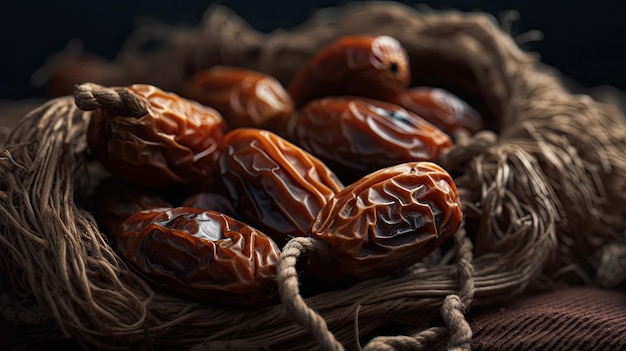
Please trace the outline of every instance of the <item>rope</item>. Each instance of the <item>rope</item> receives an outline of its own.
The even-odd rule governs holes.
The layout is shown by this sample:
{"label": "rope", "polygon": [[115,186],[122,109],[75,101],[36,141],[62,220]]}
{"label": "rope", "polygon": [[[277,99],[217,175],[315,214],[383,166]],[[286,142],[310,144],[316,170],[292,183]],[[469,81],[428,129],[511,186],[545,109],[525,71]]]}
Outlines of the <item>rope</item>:
{"label": "rope", "polygon": [[76,106],[83,111],[92,111],[98,109],[102,109],[120,116],[139,118],[147,114],[146,103],[145,99],[135,94],[127,88],[121,87],[106,87],[93,83],[84,83],[76,86],[74,97]]}
{"label": "rope", "polygon": [[484,152],[497,143],[497,135],[492,131],[485,130],[479,132],[472,136],[470,136],[468,131],[461,129],[453,135],[455,141],[454,146],[446,150],[440,155],[438,163],[445,169],[453,171],[462,170],[462,165],[476,156]]}
{"label": "rope", "polygon": [[[313,336],[321,349],[332,351],[343,351],[344,348],[330,331],[323,317],[309,307],[299,293],[299,289],[298,274],[296,268],[297,261],[301,254],[310,250],[323,252],[325,245],[321,241],[310,238],[301,237],[297,237],[290,240],[283,248],[278,264],[278,284],[281,301],[283,305],[296,320],[301,325]],[[330,250],[326,246],[326,251]],[[326,254],[330,255],[330,251]]]}
{"label": "rope", "polygon": [[363,351],[407,351],[422,350],[426,347],[428,342],[437,338],[445,334],[446,332],[445,328],[441,327],[434,327],[422,331],[416,334],[409,336],[382,336],[374,338],[363,348]]}
{"label": "rope", "polygon": [[[472,301],[475,289],[473,278],[474,268],[472,264],[473,256],[472,252],[473,246],[471,242],[465,235],[465,229],[461,227],[454,238],[457,249],[457,273],[460,285],[459,293],[446,296],[441,307],[441,314],[450,334],[450,339],[448,345],[448,351],[454,351],[471,350],[471,340],[473,335],[470,327],[464,316],[465,311]],[[433,327],[411,336],[387,336],[374,338],[365,346],[364,351],[409,351],[424,350],[429,341],[441,336],[446,332],[444,328]]]}
{"label": "rope", "polygon": [[473,334],[468,322],[465,320],[464,313],[471,303],[474,295],[475,287],[473,279],[474,269],[472,262],[473,258],[472,250],[473,246],[471,242],[465,235],[465,229],[461,228],[454,237],[455,243],[458,249],[457,254],[458,263],[457,266],[457,273],[460,284],[459,295],[447,295],[441,307],[441,312],[444,322],[448,328],[451,336],[448,345],[448,351],[452,351],[471,350],[471,341]]}

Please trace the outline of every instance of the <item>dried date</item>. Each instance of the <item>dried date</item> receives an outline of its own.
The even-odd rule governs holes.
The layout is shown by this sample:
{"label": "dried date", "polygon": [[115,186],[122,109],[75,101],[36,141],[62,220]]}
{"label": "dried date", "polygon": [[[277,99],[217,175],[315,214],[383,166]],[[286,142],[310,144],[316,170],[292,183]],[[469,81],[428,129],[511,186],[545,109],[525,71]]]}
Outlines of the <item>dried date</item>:
{"label": "dried date", "polygon": [[210,184],[214,182],[220,142],[226,127],[223,117],[213,109],[150,85],[136,84],[116,90],[131,99],[142,108],[133,109],[137,114],[131,116],[117,106],[100,106],[93,110],[87,133],[88,144],[94,155],[113,176],[130,183],[141,186],[155,188],[177,185],[187,185],[200,182]]}
{"label": "dried date", "polygon": [[474,109],[464,101],[455,95],[443,89],[426,87],[414,87],[398,95],[390,101],[418,115],[439,128],[449,135],[453,135],[456,131],[462,128],[473,134],[483,129],[483,121],[481,115]]}
{"label": "dried date", "polygon": [[312,101],[303,107],[291,121],[288,130],[289,140],[319,158],[342,178],[347,183],[381,168],[404,162],[419,161],[429,161],[436,162],[441,152],[452,145],[452,139],[436,127],[414,114],[396,105],[372,99],[342,96],[320,98]]}
{"label": "dried date", "polygon": [[117,236],[117,246],[122,255],[141,274],[148,280],[162,287],[176,291],[190,297],[216,303],[225,303],[242,306],[262,306],[270,304],[276,295],[275,282],[277,261],[281,251],[269,237],[248,225],[215,211],[180,207],[171,209],[142,211],[128,218],[123,224],[121,233]]}
{"label": "dried date", "polygon": [[311,227],[311,236],[320,239],[330,246],[335,262],[332,267],[311,267],[311,272],[323,280],[332,281],[360,280],[397,273],[422,259],[455,233],[459,227],[463,216],[461,205],[456,186],[450,175],[436,164],[429,162],[411,162],[397,165],[376,171],[353,183],[337,194],[321,209]]}
{"label": "dried date", "polygon": [[153,192],[149,192],[120,182],[112,178],[107,178],[99,184],[94,195],[93,202],[93,210],[94,216],[101,230],[107,234],[114,236],[118,235],[122,224],[126,219],[138,212],[151,209],[160,208],[173,208],[171,203]]}
{"label": "dried date", "polygon": [[242,220],[259,229],[271,237],[282,247],[291,236],[305,236],[318,211],[334,194],[343,189],[343,185],[332,171],[316,158],[292,143],[269,131],[250,128],[240,128],[228,132],[223,139],[224,147],[220,159],[221,180],[225,190]]}
{"label": "dried date", "polygon": [[392,37],[383,35],[358,35],[343,37],[323,48],[308,60],[288,84],[287,89],[297,109],[312,99],[326,96],[347,95],[361,96],[383,100],[389,99],[405,90],[408,86],[410,81],[410,70],[406,51],[398,40]]}
{"label": "dried date", "polygon": [[241,127],[249,127],[267,129],[281,134],[281,129],[294,112],[294,106],[290,96],[278,80],[266,74],[256,71],[242,68],[226,66],[215,66],[196,72],[188,81],[185,88],[185,96],[189,98],[216,109],[225,119],[230,129]]}

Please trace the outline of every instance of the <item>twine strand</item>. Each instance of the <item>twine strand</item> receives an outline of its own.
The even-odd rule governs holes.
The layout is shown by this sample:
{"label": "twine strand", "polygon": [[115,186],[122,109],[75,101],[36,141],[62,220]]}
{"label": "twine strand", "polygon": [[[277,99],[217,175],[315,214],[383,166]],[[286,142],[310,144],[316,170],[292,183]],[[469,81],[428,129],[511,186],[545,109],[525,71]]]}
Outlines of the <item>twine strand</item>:
{"label": "twine strand", "polygon": [[443,327],[433,327],[421,331],[413,335],[407,336],[381,336],[373,338],[363,349],[363,351],[409,351],[422,350],[426,347],[428,342],[444,335],[448,331]]}
{"label": "twine strand", "polygon": [[472,336],[472,332],[470,327],[463,314],[463,310],[465,310],[466,306],[458,295],[447,295],[441,308],[443,319],[450,332],[451,336],[448,346],[448,351],[465,351],[471,349],[470,345]]}
{"label": "twine strand", "polygon": [[312,250],[323,250],[324,245],[318,240],[302,237],[297,237],[290,240],[284,247],[280,256],[278,264],[278,276],[277,276],[280,298],[283,305],[299,324],[305,328],[314,338],[321,349],[331,351],[343,351],[344,348],[330,331],[323,317],[313,310],[309,308],[299,292],[298,274],[296,268],[297,261],[301,254],[305,252],[309,247]]}
{"label": "twine strand", "polygon": [[473,260],[473,245],[470,239],[466,237],[466,232],[465,228],[461,228],[454,237],[455,243],[458,248],[458,257],[457,272],[460,283],[460,290],[459,294],[461,301],[465,306],[469,306],[472,302],[475,291],[475,286],[473,278],[474,272],[475,270],[472,262]]}
{"label": "twine strand", "polygon": [[147,104],[146,100],[138,95],[123,87],[106,87],[93,83],[84,83],[76,86],[74,97],[75,103],[78,108],[84,111],[91,111],[101,109],[108,111],[116,115],[137,118],[144,116],[148,113],[146,106]]}
{"label": "twine strand", "polygon": [[475,289],[473,278],[474,268],[472,264],[472,243],[465,235],[465,229],[461,228],[454,237],[455,243],[458,249],[457,254],[458,261],[457,270],[458,278],[460,282],[460,287],[459,294],[450,295],[446,296],[441,308],[442,317],[450,333],[450,339],[448,345],[448,351],[462,351],[471,350],[471,341],[473,334],[468,322],[465,320],[464,313],[472,301]]}
{"label": "twine strand", "polygon": [[454,136],[455,144],[450,148],[446,150],[440,155],[438,163],[445,169],[452,171],[457,171],[462,170],[463,164],[481,154],[497,143],[497,135],[492,131],[487,130],[481,131],[472,136],[465,130],[461,128]]}

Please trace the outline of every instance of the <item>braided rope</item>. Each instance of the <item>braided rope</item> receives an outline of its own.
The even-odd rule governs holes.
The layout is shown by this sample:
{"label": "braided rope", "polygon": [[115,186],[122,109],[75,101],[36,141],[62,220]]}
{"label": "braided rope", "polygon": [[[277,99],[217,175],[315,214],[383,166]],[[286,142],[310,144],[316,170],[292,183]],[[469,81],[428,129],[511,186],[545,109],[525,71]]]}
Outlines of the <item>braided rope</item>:
{"label": "braided rope", "polygon": [[473,278],[474,268],[472,264],[472,260],[473,256],[472,252],[473,246],[470,240],[465,237],[465,231],[463,227],[457,234],[454,239],[458,248],[457,259],[458,257],[457,272],[460,283],[460,290],[458,295],[447,295],[443,303],[441,310],[442,317],[450,332],[451,336],[448,346],[448,351],[471,350],[471,341],[473,334],[468,322],[465,320],[464,313],[472,302],[475,289]]}
{"label": "braided rope", "polygon": [[83,111],[92,111],[98,109],[103,109],[111,112],[117,115],[138,118],[147,114],[146,103],[145,99],[131,92],[129,89],[121,87],[106,87],[93,83],[84,83],[76,86],[74,98],[76,106]]}
{"label": "braided rope", "polygon": [[446,334],[447,332],[446,328],[442,327],[432,327],[410,336],[398,335],[400,336],[382,336],[372,339],[363,349],[363,351],[412,351],[425,349],[428,343],[429,342]]}
{"label": "braided rope", "polygon": [[[343,351],[344,347],[339,343],[333,334],[329,330],[325,320],[320,315],[310,308],[309,308],[299,292],[298,274],[296,268],[297,261],[301,254],[307,251],[330,251],[321,241],[303,237],[298,237],[289,241],[283,248],[278,264],[278,274],[277,278],[281,301],[283,305],[296,320],[300,324],[312,335],[317,342],[319,346],[325,350],[334,351]],[[330,252],[326,252],[329,257]]]}

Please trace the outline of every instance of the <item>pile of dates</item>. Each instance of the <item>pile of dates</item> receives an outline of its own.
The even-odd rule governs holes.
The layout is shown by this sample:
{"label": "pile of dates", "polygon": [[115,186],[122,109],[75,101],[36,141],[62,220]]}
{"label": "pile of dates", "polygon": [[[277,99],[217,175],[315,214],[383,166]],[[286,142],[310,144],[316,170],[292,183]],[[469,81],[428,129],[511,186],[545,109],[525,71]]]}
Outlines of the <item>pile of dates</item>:
{"label": "pile of dates", "polygon": [[276,302],[275,272],[282,247],[293,237],[312,237],[328,245],[334,261],[322,265],[308,261],[300,270],[322,284],[348,284],[370,278],[397,274],[430,254],[457,231],[464,216],[453,177],[437,163],[440,154],[452,146],[454,133],[462,129],[471,134],[483,129],[481,116],[461,99],[445,90],[428,87],[410,87],[410,69],[406,51],[398,41],[388,36],[349,36],[333,42],[309,59],[286,86],[264,73],[236,67],[214,66],[190,76],[182,93],[165,92],[155,86],[138,84],[124,87],[143,106],[145,114],[128,116],[116,108],[101,107],[92,111],[86,139],[91,153],[111,175],[97,187],[91,209],[100,227],[132,269],[159,288],[191,298],[237,306],[263,306]]}

